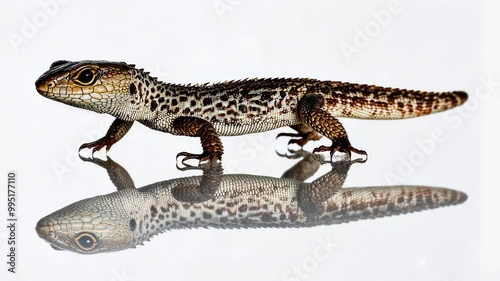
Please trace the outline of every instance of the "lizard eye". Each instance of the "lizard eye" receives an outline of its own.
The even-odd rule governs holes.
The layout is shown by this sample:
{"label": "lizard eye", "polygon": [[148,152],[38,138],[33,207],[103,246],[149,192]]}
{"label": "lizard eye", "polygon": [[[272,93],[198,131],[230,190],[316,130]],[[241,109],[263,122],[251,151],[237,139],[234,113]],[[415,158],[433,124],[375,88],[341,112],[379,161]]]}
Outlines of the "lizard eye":
{"label": "lizard eye", "polygon": [[95,82],[97,75],[96,76],[96,71],[91,68],[84,68],[77,72],[72,78],[72,80],[78,84],[85,86],[91,85]]}
{"label": "lizard eye", "polygon": [[97,238],[93,235],[89,233],[82,233],[77,236],[76,237],[74,240],[78,247],[80,247],[82,250],[89,251],[93,249],[97,246]]}

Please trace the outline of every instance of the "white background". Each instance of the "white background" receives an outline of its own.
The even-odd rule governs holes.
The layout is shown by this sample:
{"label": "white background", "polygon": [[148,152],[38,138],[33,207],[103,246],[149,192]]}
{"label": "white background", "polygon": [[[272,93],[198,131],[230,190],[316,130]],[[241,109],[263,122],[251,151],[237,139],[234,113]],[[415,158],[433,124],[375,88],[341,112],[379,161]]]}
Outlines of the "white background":
{"label": "white background", "polygon": [[[2,171],[17,170],[19,174],[18,274],[6,273],[7,235],[5,226],[0,228],[0,274],[2,280],[159,280],[286,280],[288,272],[311,258],[321,239],[334,241],[339,247],[314,269],[304,270],[310,280],[498,280],[498,172],[496,161],[498,154],[498,86],[488,93],[480,79],[500,80],[497,32],[490,27],[498,26],[498,9],[478,1],[400,1],[399,9],[383,27],[377,23],[365,47],[354,43],[357,29],[363,30],[375,23],[374,14],[387,8],[389,1],[257,1],[235,0],[173,1],[70,1],[66,3],[43,0],[31,1],[1,2],[2,23],[0,92],[2,97]],[[370,158],[366,164],[353,166],[345,186],[389,185],[388,174],[400,176],[398,183],[443,186],[467,192],[469,200],[462,205],[397,217],[297,230],[182,230],[165,233],[138,249],[108,254],[88,256],[54,250],[36,235],[34,228],[38,219],[74,201],[114,191],[103,169],[75,159],[75,153],[80,144],[101,137],[107,128],[99,124],[112,122],[112,117],[70,107],[41,97],[34,88],[34,81],[57,59],[79,60],[90,59],[125,61],[147,69],[162,80],[175,83],[213,82],[250,77],[308,77],[432,91],[465,90],[470,94],[469,108],[403,121],[380,121],[342,120],[355,147],[368,151]],[[113,147],[109,155],[129,170],[137,186],[192,174],[175,170],[175,155],[181,151],[199,152],[199,140],[156,132],[136,124],[124,139]],[[223,138],[225,172],[280,176],[294,161],[277,158],[275,150],[284,151],[285,140],[273,141],[276,134],[284,129],[255,135]],[[424,155],[417,143],[428,141],[436,129],[447,137],[412,166],[411,173],[400,174],[401,165],[413,155]],[[348,57],[341,50],[343,43],[359,47],[359,52]],[[0,203],[2,216],[6,216],[5,192]],[[57,4],[48,12],[42,7],[48,2]],[[329,169],[323,166],[317,176]]]}

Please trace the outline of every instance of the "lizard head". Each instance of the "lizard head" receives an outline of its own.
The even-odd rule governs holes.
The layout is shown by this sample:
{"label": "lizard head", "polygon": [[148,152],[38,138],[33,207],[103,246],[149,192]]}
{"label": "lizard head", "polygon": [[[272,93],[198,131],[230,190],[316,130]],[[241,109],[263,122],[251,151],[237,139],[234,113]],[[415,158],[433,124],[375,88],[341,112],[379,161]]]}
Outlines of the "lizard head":
{"label": "lizard head", "polygon": [[[41,219],[36,226],[36,231],[40,238],[48,242],[55,250],[67,250],[73,252],[84,254],[90,254],[117,251],[127,249],[135,245],[134,233],[138,233],[136,224],[134,220],[130,218],[130,210],[127,210],[115,193],[108,194],[86,199],[76,202],[50,214]],[[123,192],[135,192],[135,190],[131,189]]]}
{"label": "lizard head", "polygon": [[101,113],[107,113],[127,121],[136,120],[141,110],[134,100],[133,93],[130,91],[135,89],[132,82],[135,69],[134,66],[121,62],[95,61],[82,61],[76,62],[60,60],[54,62],[46,72],[39,77],[35,84],[37,90],[42,96],[73,106]]}

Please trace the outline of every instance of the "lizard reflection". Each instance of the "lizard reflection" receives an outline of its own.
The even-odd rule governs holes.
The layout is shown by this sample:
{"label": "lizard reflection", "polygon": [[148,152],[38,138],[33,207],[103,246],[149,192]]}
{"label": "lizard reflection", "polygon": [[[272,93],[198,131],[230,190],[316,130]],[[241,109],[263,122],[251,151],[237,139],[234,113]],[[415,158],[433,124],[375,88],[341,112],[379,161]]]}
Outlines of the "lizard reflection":
{"label": "lizard reflection", "polygon": [[106,169],[112,181],[118,190],[112,193],[82,200],[69,205],[43,218],[37,223],[36,230],[39,236],[50,244],[54,249],[71,251],[84,254],[99,253],[123,250],[141,245],[155,235],[167,230],[204,227],[223,228],[294,227],[308,227],[344,223],[361,219],[369,219],[418,211],[463,203],[467,198],[466,194],[451,189],[417,186],[391,186],[352,188],[341,188],[353,161],[326,162],[331,165],[331,170],[311,183],[302,182],[314,174],[322,163],[316,155],[306,154],[300,162],[284,173],[283,178],[238,174],[224,176],[220,161],[207,162],[200,167],[204,175],[166,180],[136,189],[133,181],[127,171],[111,159],[101,160],[96,158],[87,160]]}

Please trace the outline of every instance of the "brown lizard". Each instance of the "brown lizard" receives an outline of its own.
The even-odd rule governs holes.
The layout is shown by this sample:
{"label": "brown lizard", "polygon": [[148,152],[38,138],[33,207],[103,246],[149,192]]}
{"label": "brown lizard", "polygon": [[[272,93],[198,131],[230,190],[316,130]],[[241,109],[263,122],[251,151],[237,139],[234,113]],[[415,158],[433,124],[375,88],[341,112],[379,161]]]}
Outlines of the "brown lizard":
{"label": "brown lizard", "polygon": [[277,135],[296,137],[288,142],[302,146],[311,140],[317,140],[324,136],[332,140],[332,145],[317,147],[313,152],[330,151],[332,155],[336,151],[366,155],[365,151],[354,148],[351,144],[344,128],[337,118],[342,117],[365,119],[400,119],[416,117],[450,109],[463,104],[467,99],[467,93],[460,91],[435,93],[338,82],[298,78],[249,79],[202,85],[183,85],[160,82],[143,70],[122,62],[94,61],[73,62],[60,60],[53,63],[50,67],[36,82],[37,91],[44,96],[77,107],[111,115],[117,117],[104,137],[94,142],[83,144],[79,149],[92,148],[92,153],[105,147],[107,151],[128,132],[133,123],[137,121],[153,129],[177,135],[200,137],[203,150],[202,154],[178,153],[185,159],[220,160],[223,153],[223,146],[219,136],[233,136],[266,131],[290,125],[298,133]]}

